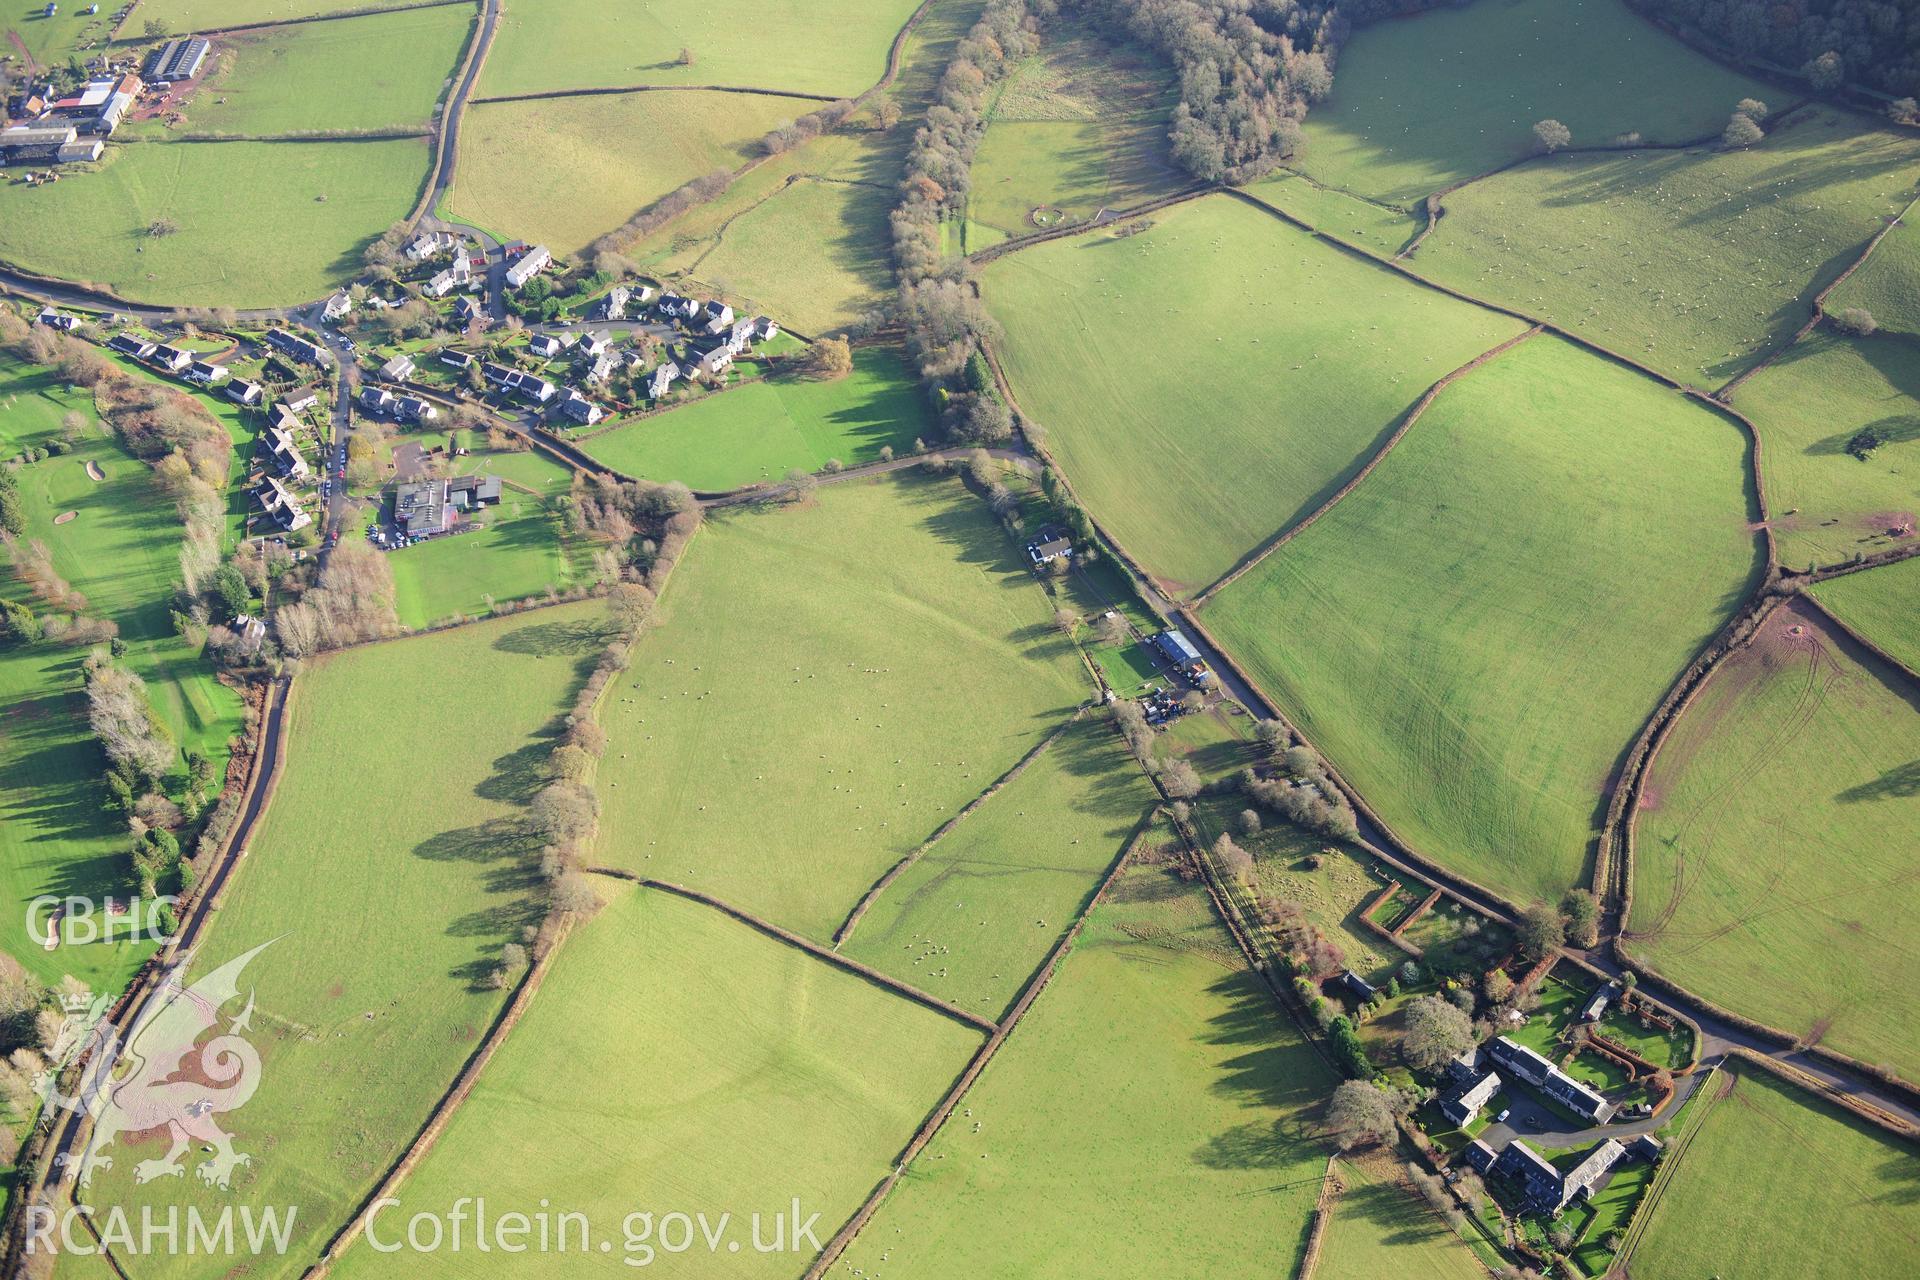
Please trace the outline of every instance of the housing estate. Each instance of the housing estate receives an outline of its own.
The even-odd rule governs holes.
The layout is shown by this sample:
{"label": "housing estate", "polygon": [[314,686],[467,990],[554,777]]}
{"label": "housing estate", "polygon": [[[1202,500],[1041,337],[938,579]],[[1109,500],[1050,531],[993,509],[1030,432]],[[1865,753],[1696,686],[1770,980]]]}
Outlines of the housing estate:
{"label": "housing estate", "polygon": [[545,404],[554,398],[558,390],[554,384],[538,376],[487,361],[483,366],[483,373],[489,383],[505,394],[513,394],[537,404]]}
{"label": "housing estate", "polygon": [[261,384],[247,379],[235,379],[227,384],[226,397],[238,404],[249,407],[257,406],[264,401],[265,389]]}
{"label": "housing estate", "polygon": [[274,476],[267,476],[254,491],[254,496],[264,512],[286,532],[296,532],[311,524],[312,520],[297,498],[282,480]]}
{"label": "housing estate", "polygon": [[505,271],[505,280],[508,287],[518,290],[552,262],[550,251],[543,245],[536,245],[522,253]]}
{"label": "housing estate", "polygon": [[269,329],[265,335],[265,341],[268,345],[299,362],[330,368],[332,359],[329,353],[321,346],[288,330],[282,329]]}
{"label": "housing estate", "polygon": [[270,426],[260,439],[260,447],[282,476],[298,482],[307,479],[311,474],[309,465],[296,444],[290,431],[282,425]]}

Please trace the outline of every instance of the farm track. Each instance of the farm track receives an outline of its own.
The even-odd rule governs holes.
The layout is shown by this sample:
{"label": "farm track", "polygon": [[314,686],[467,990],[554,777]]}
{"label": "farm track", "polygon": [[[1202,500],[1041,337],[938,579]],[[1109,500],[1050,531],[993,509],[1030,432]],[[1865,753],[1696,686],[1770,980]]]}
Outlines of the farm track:
{"label": "farm track", "polygon": [[598,96],[618,96],[658,92],[665,93],[704,92],[771,97],[825,103],[841,101],[832,95],[790,90],[713,84],[685,85],[638,84],[632,85],[561,89],[468,98],[469,105],[486,105]]}
{"label": "farm track", "polygon": [[886,888],[975,811],[992,799],[1006,786],[1015,780],[1082,716],[1083,708],[1046,736],[982,792],[938,828],[932,835],[889,868],[862,897],[833,935],[831,947],[836,953],[852,934],[861,919]]}

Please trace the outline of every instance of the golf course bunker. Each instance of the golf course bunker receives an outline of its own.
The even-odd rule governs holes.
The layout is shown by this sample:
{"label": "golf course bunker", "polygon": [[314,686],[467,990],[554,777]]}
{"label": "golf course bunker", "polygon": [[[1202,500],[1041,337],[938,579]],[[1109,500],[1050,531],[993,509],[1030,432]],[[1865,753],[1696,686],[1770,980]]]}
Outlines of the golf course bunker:
{"label": "golf course bunker", "polygon": [[96,482],[102,482],[107,478],[95,460],[89,459],[85,463],[85,470],[90,479]]}
{"label": "golf course bunker", "polygon": [[75,510],[69,510],[54,517],[52,523],[57,526],[67,523],[75,519],[79,513]]}

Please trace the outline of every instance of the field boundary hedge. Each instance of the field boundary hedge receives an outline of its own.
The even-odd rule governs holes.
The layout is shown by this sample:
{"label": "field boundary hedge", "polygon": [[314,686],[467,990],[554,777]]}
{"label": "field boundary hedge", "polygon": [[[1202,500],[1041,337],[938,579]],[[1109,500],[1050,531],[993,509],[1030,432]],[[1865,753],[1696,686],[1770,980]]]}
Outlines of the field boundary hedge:
{"label": "field boundary hedge", "polygon": [[459,1108],[470,1095],[483,1070],[523,1016],[554,963],[572,923],[569,918],[554,941],[523,974],[511,998],[503,1004],[488,1031],[455,1078],[451,1087],[440,1096],[415,1136],[378,1183],[359,1204],[350,1218],[330,1237],[315,1264],[304,1271],[302,1280],[321,1280],[341,1254],[363,1231],[369,1208],[393,1193],[430,1152]]}
{"label": "field boundary hedge", "polygon": [[933,1010],[991,1034],[999,1030],[1000,1025],[824,946],[755,914],[698,889],[651,877],[640,877],[637,882],[647,888],[675,895],[711,908],[766,935]]}
{"label": "field boundary hedge", "polygon": [[1144,831],[1118,856],[1088,900],[1078,918],[1058,942],[1039,971],[1033,975],[1009,1012],[974,1056],[895,1161],[894,1166],[851,1217],[829,1241],[803,1276],[803,1280],[821,1280],[883,1204],[910,1164],[938,1132],[1043,991],[1047,988],[1084,926],[1145,837]]}
{"label": "field boundary hedge", "polygon": [[1741,385],[1776,362],[1815,331],[1826,317],[1825,306],[1828,298],[1864,266],[1888,235],[1920,207],[1920,192],[1916,194],[1900,212],[1883,221],[1883,225],[1868,241],[1856,258],[1831,282],[1817,293],[1812,302],[1812,314],[1789,340],[1713,392],[1714,399],[1728,401]]}
{"label": "field boundary hedge", "polygon": [[840,97],[824,94],[757,87],[708,84],[691,85],[669,84],[634,85],[571,88],[475,97],[468,100],[473,105],[501,104],[577,97],[610,96],[657,92],[707,92],[772,97],[828,103],[842,101]]}
{"label": "field boundary hedge", "polygon": [[1314,1214],[1305,1249],[1295,1272],[1295,1280],[1310,1280],[1318,1262],[1336,1201],[1345,1189],[1338,1175],[1338,1155],[1328,1155],[1326,1170],[1314,1210]]}
{"label": "field boundary hedge", "polygon": [[[1697,1088],[1696,1095],[1699,1099],[1685,1129],[1669,1144],[1627,1227],[1622,1245],[1615,1255],[1613,1271],[1621,1275],[1628,1275],[1630,1259],[1652,1219],[1660,1199],[1672,1179],[1693,1139],[1702,1127],[1707,1116],[1722,1098],[1722,1094],[1711,1092],[1722,1068],[1716,1064]],[[1730,1075],[1724,1092],[1730,1093],[1736,1078]]]}
{"label": "field boundary hedge", "polygon": [[1416,403],[1402,413],[1400,421],[1389,436],[1361,468],[1315,509],[1247,554],[1225,574],[1191,598],[1191,607],[1196,610],[1318,521],[1362,483],[1399,443],[1444,390],[1454,382],[1544,331],[1544,325],[1537,324],[1473,357],[1436,380]]}
{"label": "field boundary hedge", "polygon": [[388,5],[368,5],[354,9],[238,24],[173,33],[173,35],[216,36],[258,30],[352,19],[389,13],[443,7],[467,7],[472,0],[414,0],[410,2]]}
{"label": "field boundary hedge", "polygon": [[1085,710],[1083,706],[1033,747],[982,792],[934,831],[928,838],[893,864],[860,899],[833,935],[831,949],[837,952],[873,903],[888,886],[963,821],[1019,776],[1074,724],[1080,720]]}

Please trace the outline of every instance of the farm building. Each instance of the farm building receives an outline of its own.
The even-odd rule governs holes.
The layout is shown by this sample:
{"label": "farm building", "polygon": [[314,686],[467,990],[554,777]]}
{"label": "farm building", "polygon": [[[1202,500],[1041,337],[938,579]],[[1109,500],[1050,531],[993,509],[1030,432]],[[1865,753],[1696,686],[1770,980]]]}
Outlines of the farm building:
{"label": "farm building", "polygon": [[77,131],[73,126],[64,124],[15,125],[0,131],[0,162],[11,164],[59,163],[58,155],[65,148],[76,143]]}
{"label": "farm building", "polygon": [[1377,993],[1377,988],[1349,968],[1341,974],[1341,984],[1344,990],[1355,999],[1363,1003],[1372,999]]}
{"label": "farm building", "polygon": [[143,76],[148,82],[160,85],[169,85],[194,78],[200,71],[210,50],[209,41],[198,37],[186,37],[165,42],[150,52],[143,66]]}
{"label": "farm building", "polygon": [[1497,1066],[1593,1123],[1605,1124],[1616,1109],[1593,1089],[1574,1079],[1545,1057],[1505,1036],[1499,1036],[1487,1046],[1487,1052]]}
{"label": "farm building", "polygon": [[1457,1087],[1442,1097],[1438,1107],[1445,1118],[1457,1128],[1462,1128],[1471,1123],[1501,1088],[1502,1080],[1496,1072],[1488,1071],[1476,1080],[1461,1087]]}
{"label": "farm building", "polygon": [[145,86],[138,76],[128,74],[120,77],[90,80],[76,93],[52,102],[41,123],[50,126],[70,126],[80,133],[105,136],[113,133]]}
{"label": "farm building", "polygon": [[1204,684],[1212,679],[1212,674],[1198,651],[1183,633],[1173,628],[1154,636],[1153,645],[1183,675],[1194,684]]}
{"label": "farm building", "polygon": [[1493,1166],[1493,1174],[1510,1179],[1519,1186],[1525,1206],[1538,1211],[1555,1211],[1564,1203],[1562,1178],[1557,1168],[1522,1141],[1513,1140],[1499,1155]]}

